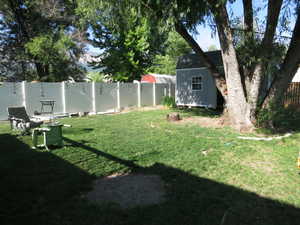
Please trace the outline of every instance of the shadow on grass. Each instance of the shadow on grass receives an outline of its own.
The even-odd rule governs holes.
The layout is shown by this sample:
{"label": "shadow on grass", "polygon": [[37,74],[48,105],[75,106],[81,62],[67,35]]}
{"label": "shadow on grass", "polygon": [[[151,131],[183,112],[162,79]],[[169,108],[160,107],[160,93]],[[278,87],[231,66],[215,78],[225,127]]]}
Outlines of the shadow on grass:
{"label": "shadow on grass", "polygon": [[160,163],[156,163],[149,167],[143,167],[132,161],[123,159],[70,139],[65,138],[66,142],[83,150],[91,151],[101,157],[130,168],[133,173],[156,174],[161,176],[165,182],[166,196],[166,202],[158,205],[123,210],[106,206],[91,205],[79,196],[90,188],[93,177],[86,172],[49,152],[41,152],[33,150],[15,137],[8,134],[1,134],[0,139],[1,143],[0,160],[0,175],[1,179],[0,192],[0,224],[11,225],[17,224],[48,225],[74,224],[83,225],[103,224],[111,225],[170,224],[181,225],[185,224],[194,225],[202,224],[213,225],[257,224],[272,225],[278,225],[297,224],[300,218],[300,210],[290,205],[262,197],[254,193],[249,192],[227,185],[193,175],[189,173]]}
{"label": "shadow on grass", "polygon": [[29,224],[39,224],[43,225],[52,224],[68,224],[73,219],[72,212],[80,200],[76,197],[90,189],[93,177],[84,171],[49,152],[32,150],[29,146],[25,144],[15,136],[8,134],[0,134],[0,141],[1,145],[0,156],[0,177],[1,181],[0,190],[0,225]]}
{"label": "shadow on grass", "polygon": [[194,116],[211,117],[217,117],[222,115],[222,111],[215,110],[211,109],[201,108],[194,108],[181,107],[173,109],[173,111],[184,114],[186,116]]}

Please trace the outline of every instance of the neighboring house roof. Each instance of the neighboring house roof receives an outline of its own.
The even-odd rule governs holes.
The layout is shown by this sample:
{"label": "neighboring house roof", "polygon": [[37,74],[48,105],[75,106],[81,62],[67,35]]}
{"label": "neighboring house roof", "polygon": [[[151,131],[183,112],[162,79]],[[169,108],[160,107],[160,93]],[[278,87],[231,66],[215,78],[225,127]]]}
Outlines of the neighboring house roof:
{"label": "neighboring house roof", "polygon": [[154,74],[150,73],[152,74],[147,74],[142,76],[141,81],[141,82],[148,83],[174,83],[175,85],[176,81],[176,76],[170,75],[158,74]]}
{"label": "neighboring house roof", "polygon": [[[197,54],[188,54],[180,57],[179,58],[177,64],[176,69],[197,68],[206,67],[202,60],[201,59]],[[205,52],[205,53],[208,57],[214,64],[217,67],[223,67],[223,63],[222,58],[221,51],[217,50],[219,51],[215,51]]]}
{"label": "neighboring house roof", "polygon": [[300,67],[299,67],[295,75],[292,80],[292,82],[300,82]]}

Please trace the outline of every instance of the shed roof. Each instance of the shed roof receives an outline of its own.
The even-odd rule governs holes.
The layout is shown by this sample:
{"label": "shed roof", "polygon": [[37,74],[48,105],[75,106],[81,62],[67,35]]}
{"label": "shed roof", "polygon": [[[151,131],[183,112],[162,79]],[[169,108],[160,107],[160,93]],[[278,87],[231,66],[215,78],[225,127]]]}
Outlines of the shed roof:
{"label": "shed roof", "polygon": [[[197,54],[188,54],[180,57],[179,58],[177,64],[176,69],[197,68],[206,67],[202,60],[200,58]],[[215,65],[217,67],[223,66],[221,51],[217,50],[219,51],[210,51],[205,53],[208,57]]]}
{"label": "shed roof", "polygon": [[176,76],[174,75],[170,75],[160,74],[148,73],[150,74],[146,74],[142,76],[141,82],[151,82],[152,80],[152,83],[174,83],[175,85],[176,81]]}

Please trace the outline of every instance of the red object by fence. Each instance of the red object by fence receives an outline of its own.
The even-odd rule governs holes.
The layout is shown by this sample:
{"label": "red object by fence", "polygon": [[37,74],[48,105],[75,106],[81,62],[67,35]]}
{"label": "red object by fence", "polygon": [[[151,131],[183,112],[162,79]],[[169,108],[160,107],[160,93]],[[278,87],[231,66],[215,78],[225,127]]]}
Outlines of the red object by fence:
{"label": "red object by fence", "polygon": [[145,74],[147,75],[143,75],[141,79],[141,82],[150,83],[156,83],[156,80],[154,76],[150,74]]}

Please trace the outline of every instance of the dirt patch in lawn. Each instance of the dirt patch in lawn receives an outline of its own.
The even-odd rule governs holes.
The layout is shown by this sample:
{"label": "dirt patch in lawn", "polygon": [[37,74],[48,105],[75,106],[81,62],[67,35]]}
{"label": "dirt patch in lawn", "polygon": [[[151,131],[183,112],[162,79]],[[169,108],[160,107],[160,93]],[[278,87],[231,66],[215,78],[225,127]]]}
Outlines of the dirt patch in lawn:
{"label": "dirt patch in lawn", "polygon": [[113,203],[118,204],[121,208],[125,209],[140,206],[144,206],[158,204],[164,202],[164,184],[160,176],[156,175],[130,174],[124,175],[115,175],[99,179],[95,181],[94,189],[90,192],[86,196],[88,200],[101,204]]}
{"label": "dirt patch in lawn", "polygon": [[123,114],[121,113],[126,113],[134,111],[147,111],[160,110],[167,109],[167,107],[160,105],[156,105],[158,106],[150,106],[136,107],[132,107],[122,108],[120,113]]}
{"label": "dirt patch in lawn", "polygon": [[202,127],[217,128],[221,128],[230,126],[230,121],[228,117],[226,116],[216,117],[210,118],[212,117],[205,117],[197,116],[195,117],[183,117],[182,120],[174,122],[174,123],[183,124],[194,124],[198,125]]}

